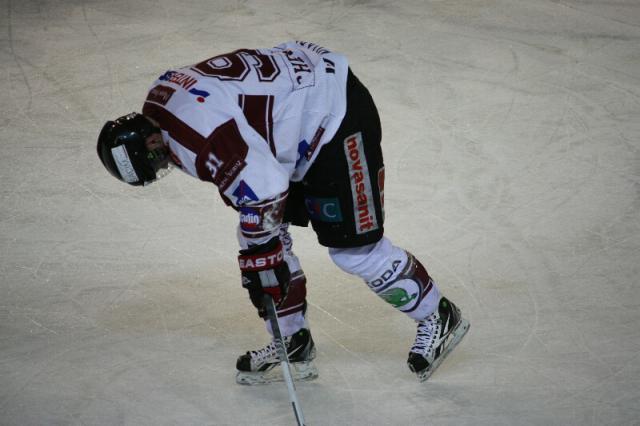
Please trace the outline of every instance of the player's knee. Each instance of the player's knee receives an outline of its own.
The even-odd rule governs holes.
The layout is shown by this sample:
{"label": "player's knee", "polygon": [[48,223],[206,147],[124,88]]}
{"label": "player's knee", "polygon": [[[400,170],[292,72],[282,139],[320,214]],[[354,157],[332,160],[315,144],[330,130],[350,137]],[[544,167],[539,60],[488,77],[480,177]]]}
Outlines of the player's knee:
{"label": "player's knee", "polygon": [[329,254],[331,259],[340,269],[349,274],[360,275],[360,270],[367,265],[369,257],[374,250],[377,243],[364,246],[349,248],[329,248]]}
{"label": "player's knee", "polygon": [[339,268],[348,273],[359,276],[368,282],[374,279],[395,262],[405,263],[406,257],[405,251],[392,245],[390,241],[384,237],[375,243],[359,247],[347,248],[330,248],[329,253],[332,260]]}

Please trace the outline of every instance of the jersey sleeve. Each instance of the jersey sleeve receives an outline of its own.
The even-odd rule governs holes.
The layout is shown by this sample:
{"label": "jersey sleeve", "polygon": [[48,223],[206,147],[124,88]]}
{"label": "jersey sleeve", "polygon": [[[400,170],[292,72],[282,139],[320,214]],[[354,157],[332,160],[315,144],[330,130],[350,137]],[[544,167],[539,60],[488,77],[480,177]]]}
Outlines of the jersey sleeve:
{"label": "jersey sleeve", "polygon": [[[268,200],[287,190],[289,179],[288,174],[275,158],[269,143],[255,128],[250,125],[239,107],[228,102],[220,107],[210,106],[206,108],[202,105],[192,102],[190,95],[159,84],[152,88],[143,108],[143,114],[158,122],[164,137],[168,140],[173,159],[183,171],[202,180],[214,183],[222,194],[236,207],[246,204]],[[164,95],[162,102],[156,101],[160,94]]]}
{"label": "jersey sleeve", "polygon": [[213,182],[218,188],[221,194],[236,208],[240,208],[246,205],[263,203],[274,198],[287,191],[289,183],[288,173],[278,162],[270,150],[268,142],[261,137],[242,117],[234,117],[220,125],[213,131],[202,148],[198,153],[195,162],[197,175],[201,180]]}
{"label": "jersey sleeve", "polygon": [[247,121],[241,110],[235,110],[228,105],[225,110],[204,109],[182,101],[176,109],[170,102],[161,105],[148,100],[143,107],[143,113],[158,122],[162,130],[164,139],[168,142],[174,162],[185,172],[204,181],[211,182],[216,185],[224,200],[239,211],[239,228],[247,239],[257,241],[276,233],[283,215],[289,181],[289,175],[285,169],[275,158],[268,142]]}
{"label": "jersey sleeve", "polygon": [[275,158],[267,141],[241,117],[235,117],[218,126],[207,139],[207,142],[197,156],[195,163],[198,176],[201,180],[210,181],[216,184],[225,202],[230,203],[239,213],[238,232],[249,245],[262,243],[277,235],[283,218],[289,183],[289,177],[287,171]]}

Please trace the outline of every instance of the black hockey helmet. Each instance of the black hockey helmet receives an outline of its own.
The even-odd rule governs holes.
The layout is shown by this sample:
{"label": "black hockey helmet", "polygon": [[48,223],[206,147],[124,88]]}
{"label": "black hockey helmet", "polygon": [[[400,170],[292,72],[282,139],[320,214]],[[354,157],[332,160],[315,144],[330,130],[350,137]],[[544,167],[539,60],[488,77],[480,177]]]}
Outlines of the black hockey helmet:
{"label": "black hockey helmet", "polygon": [[97,153],[102,163],[109,172],[118,179],[135,186],[145,185],[157,179],[158,170],[166,163],[166,154],[159,151],[148,152],[145,142],[146,138],[152,134],[161,131],[151,121],[141,114],[134,112],[118,118],[114,121],[108,121],[103,127],[98,138],[97,147]]}

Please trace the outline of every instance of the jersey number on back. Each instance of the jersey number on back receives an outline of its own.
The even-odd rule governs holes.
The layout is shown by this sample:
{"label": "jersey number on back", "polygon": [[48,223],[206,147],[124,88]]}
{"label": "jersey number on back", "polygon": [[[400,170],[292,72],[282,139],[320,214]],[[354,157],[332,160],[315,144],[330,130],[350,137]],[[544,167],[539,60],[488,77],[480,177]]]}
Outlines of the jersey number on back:
{"label": "jersey number on back", "polygon": [[201,62],[191,67],[192,70],[204,76],[217,78],[223,81],[243,81],[249,74],[252,68],[256,71],[259,81],[264,82],[273,82],[280,73],[280,69],[272,56],[268,55],[262,54],[256,50],[248,49],[241,49],[230,53],[219,55]]}

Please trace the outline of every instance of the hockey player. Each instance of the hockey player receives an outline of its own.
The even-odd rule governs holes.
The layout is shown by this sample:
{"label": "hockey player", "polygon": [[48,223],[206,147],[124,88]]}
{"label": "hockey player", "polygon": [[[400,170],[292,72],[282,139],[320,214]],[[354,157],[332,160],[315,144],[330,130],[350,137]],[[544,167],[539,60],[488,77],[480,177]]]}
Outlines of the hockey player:
{"label": "hockey player", "polygon": [[[148,185],[174,166],[195,177],[216,185],[224,201],[239,212],[238,238],[241,250],[238,257],[242,283],[261,317],[266,317],[261,295],[270,293],[278,307],[278,317],[296,380],[316,378],[314,344],[306,317],[306,278],[293,251],[288,225],[307,226],[310,221],[320,244],[328,248],[330,257],[340,269],[363,279],[372,291],[417,322],[417,335],[409,352],[408,367],[425,381],[470,327],[456,306],[441,295],[437,285],[417,259],[384,236],[384,171],[379,114],[369,92],[351,71],[345,57],[310,42],[288,42],[270,49],[243,49],[210,58],[191,66],[166,72],[153,83],[140,114],[132,113],[105,124],[98,138],[97,152],[104,166],[115,177],[132,185]],[[278,363],[273,341],[261,349],[250,351],[237,359],[237,382],[243,384],[265,383],[281,378],[273,369]]]}

